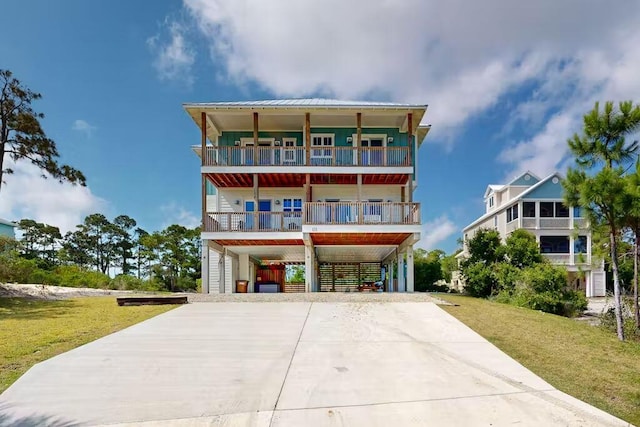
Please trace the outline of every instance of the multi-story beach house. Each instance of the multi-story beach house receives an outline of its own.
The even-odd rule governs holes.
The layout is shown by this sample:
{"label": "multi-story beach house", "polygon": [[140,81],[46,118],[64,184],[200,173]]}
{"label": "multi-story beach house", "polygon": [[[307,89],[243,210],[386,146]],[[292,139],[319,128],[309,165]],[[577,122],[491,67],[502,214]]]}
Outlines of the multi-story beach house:
{"label": "multi-story beach house", "polygon": [[[202,198],[202,289],[205,293],[348,291],[368,289],[392,291],[413,291],[413,245],[420,239],[421,225],[420,204],[412,200],[417,180],[417,152],[429,129],[420,124],[426,111],[426,105],[368,102],[351,102],[322,99],[294,99],[246,102],[187,103],[183,106],[200,129],[201,142],[192,148],[201,159]],[[291,268],[304,266],[304,282],[292,283],[288,276]]]}
{"label": "multi-story beach house", "polygon": [[15,229],[17,225],[14,223],[10,221],[0,218],[0,236],[4,236],[8,237],[15,238]]}
{"label": "multi-story beach house", "polygon": [[[468,256],[466,243],[479,228],[496,229],[504,240],[512,231],[522,228],[534,234],[539,244],[541,253],[555,264],[566,266],[568,273],[568,285],[574,289],[582,289],[587,297],[605,296],[606,280],[603,261],[591,258],[591,233],[579,207],[570,208],[564,205],[560,173],[554,173],[542,179],[527,171],[505,185],[489,185],[484,193],[485,213],[463,229],[464,249],[457,257],[462,259]],[[452,287],[460,289],[463,285],[463,278],[454,273]]]}

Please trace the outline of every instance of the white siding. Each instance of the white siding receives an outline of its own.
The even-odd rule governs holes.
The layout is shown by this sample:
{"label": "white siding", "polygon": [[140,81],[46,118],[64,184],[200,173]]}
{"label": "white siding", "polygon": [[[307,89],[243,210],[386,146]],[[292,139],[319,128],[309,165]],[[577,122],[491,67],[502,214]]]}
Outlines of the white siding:
{"label": "white siding", "polygon": [[207,212],[216,212],[217,210],[217,196],[215,195],[207,195],[206,198],[206,202]]}
{"label": "white siding", "polygon": [[[357,185],[316,185],[312,187],[312,195],[313,201],[324,201],[327,199],[335,199],[357,201]],[[371,199],[381,199],[385,202],[390,199],[393,202],[401,202],[401,186],[397,185],[362,185],[362,189],[361,196],[363,201]]]}
{"label": "white siding", "polygon": [[225,259],[225,293],[233,293],[234,284],[232,274],[232,258],[227,256]]}
{"label": "white siding", "polygon": [[219,293],[219,281],[220,277],[219,260],[220,255],[217,251],[209,249],[209,293]]}

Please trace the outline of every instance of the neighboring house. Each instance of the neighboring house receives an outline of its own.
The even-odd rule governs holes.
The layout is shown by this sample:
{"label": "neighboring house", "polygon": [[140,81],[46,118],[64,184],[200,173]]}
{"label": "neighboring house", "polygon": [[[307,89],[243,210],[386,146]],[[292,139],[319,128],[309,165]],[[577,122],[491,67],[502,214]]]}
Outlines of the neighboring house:
{"label": "neighboring house", "polygon": [[0,236],[7,236],[13,238],[15,238],[15,229],[17,226],[17,224],[0,218]]}
{"label": "neighboring house", "polygon": [[[462,252],[456,257],[460,260],[468,256],[466,241],[471,238],[477,230],[483,228],[496,229],[504,240],[514,230],[522,228],[534,234],[539,244],[542,254],[555,264],[566,266],[569,274],[569,287],[585,291],[587,297],[605,296],[605,273],[602,261],[592,259],[591,248],[591,233],[579,207],[570,208],[564,205],[560,173],[554,173],[543,179],[527,171],[505,185],[488,185],[484,195],[486,213],[463,229],[464,247]],[[452,276],[452,287],[461,290],[463,281],[458,272]]]}
{"label": "neighboring house", "polygon": [[[319,99],[184,104],[185,109],[200,129],[202,143],[192,148],[201,157],[203,242],[202,285],[203,293],[230,293],[240,291],[271,292],[354,291],[360,286],[382,281],[386,291],[413,291],[413,245],[420,239],[421,227],[420,204],[413,201],[416,178],[417,152],[430,127],[420,125],[427,107],[423,105],[344,101]],[[305,284],[288,284],[285,279],[287,266],[305,265]]]}

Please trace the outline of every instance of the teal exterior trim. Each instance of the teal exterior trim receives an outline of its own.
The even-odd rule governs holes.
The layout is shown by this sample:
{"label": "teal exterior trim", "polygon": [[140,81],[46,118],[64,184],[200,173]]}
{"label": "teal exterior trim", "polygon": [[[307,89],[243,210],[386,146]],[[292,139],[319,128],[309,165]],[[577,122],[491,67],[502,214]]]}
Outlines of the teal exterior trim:
{"label": "teal exterior trim", "polygon": [[[509,185],[523,186],[532,186],[540,181],[533,176],[529,174],[523,174],[523,175],[519,177],[515,180],[510,183]],[[529,175],[530,179],[528,180],[525,179],[525,175]]]}
{"label": "teal exterior trim", "polygon": [[13,238],[15,238],[15,227],[7,224],[0,223],[0,236],[5,236]]}
{"label": "teal exterior trim", "polygon": [[217,192],[216,188],[208,179],[204,182],[206,182],[206,195],[215,195]]}
{"label": "teal exterior trim", "polygon": [[556,199],[563,200],[563,190],[562,185],[560,181],[554,184],[551,178],[542,184],[537,188],[523,196],[522,198],[526,200],[535,199]]}

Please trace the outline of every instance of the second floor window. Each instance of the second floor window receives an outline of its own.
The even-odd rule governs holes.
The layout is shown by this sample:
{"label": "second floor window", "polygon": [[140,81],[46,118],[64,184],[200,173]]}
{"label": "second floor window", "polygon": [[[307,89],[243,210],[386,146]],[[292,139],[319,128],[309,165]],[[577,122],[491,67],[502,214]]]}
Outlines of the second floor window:
{"label": "second floor window", "polygon": [[507,222],[510,222],[514,220],[518,219],[518,205],[514,205],[506,210],[507,220]]}
{"label": "second floor window", "polygon": [[302,199],[298,199],[287,198],[283,199],[283,211],[286,212],[301,212],[302,210]]}
{"label": "second floor window", "polygon": [[334,144],[334,139],[333,135],[313,135],[311,143],[312,147],[311,153],[311,157],[318,158],[332,158],[332,152],[331,148]]}
{"label": "second floor window", "polygon": [[535,202],[524,202],[523,205],[523,217],[532,218],[536,217],[535,210],[536,212],[535,206]]}
{"label": "second floor window", "polygon": [[561,202],[540,202],[540,217],[551,218],[569,218],[569,209]]}

